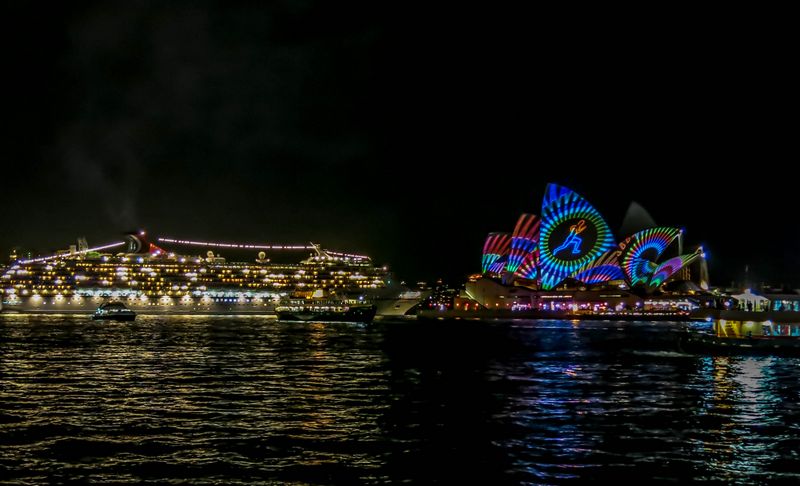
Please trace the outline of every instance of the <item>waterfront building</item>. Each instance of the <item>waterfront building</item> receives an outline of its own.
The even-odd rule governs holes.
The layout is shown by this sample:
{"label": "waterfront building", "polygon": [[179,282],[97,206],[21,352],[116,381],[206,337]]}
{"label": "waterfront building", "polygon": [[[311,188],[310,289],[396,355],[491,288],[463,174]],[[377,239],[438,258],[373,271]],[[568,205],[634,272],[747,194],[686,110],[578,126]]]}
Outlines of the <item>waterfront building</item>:
{"label": "waterfront building", "polygon": [[[624,219],[623,227],[633,232],[618,241],[601,213],[582,196],[567,188],[556,184],[547,184],[542,202],[540,215],[521,214],[512,233],[497,232],[489,234],[484,245],[481,274],[470,279],[466,285],[466,297],[486,308],[569,310],[595,309],[612,311],[638,309],[685,309],[713,303],[713,299],[707,295],[708,279],[702,246],[684,254],[683,229],[675,227],[657,226],[648,213],[637,203],[632,203]],[[674,291],[667,285],[677,280],[688,279],[696,275],[698,280],[693,288]],[[701,270],[694,272],[689,270],[694,264]]]}

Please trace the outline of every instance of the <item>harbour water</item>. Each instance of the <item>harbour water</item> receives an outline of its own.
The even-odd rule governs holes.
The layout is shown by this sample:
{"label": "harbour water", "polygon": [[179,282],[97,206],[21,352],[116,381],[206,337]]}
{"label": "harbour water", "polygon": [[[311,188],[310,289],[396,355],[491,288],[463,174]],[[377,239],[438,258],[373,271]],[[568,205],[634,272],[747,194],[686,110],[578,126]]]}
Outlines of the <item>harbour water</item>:
{"label": "harbour water", "polygon": [[314,484],[369,484],[405,481],[477,484],[556,483],[568,480],[706,480],[732,482],[800,481],[800,358],[688,355],[672,347],[675,324],[547,321],[380,323],[370,325],[275,322],[258,317],[175,317],[141,316],[133,323],[94,322],[85,317],[0,315],[0,479],[21,483],[97,482],[105,484],[138,483],[239,484],[261,483]]}

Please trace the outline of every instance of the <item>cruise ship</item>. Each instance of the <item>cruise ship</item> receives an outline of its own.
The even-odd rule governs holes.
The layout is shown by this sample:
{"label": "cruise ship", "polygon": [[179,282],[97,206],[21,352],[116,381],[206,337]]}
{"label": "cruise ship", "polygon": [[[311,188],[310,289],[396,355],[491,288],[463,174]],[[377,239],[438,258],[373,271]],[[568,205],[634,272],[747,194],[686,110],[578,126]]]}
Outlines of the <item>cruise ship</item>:
{"label": "cruise ship", "polygon": [[[0,294],[3,312],[42,313],[91,313],[104,302],[120,301],[138,314],[273,314],[281,301],[290,298],[315,298],[336,296],[362,299],[376,304],[381,316],[403,316],[426,296],[396,283],[388,268],[374,265],[369,256],[325,250],[319,244],[295,245],[273,245],[221,243],[163,238],[148,239],[145,232],[127,233],[122,241],[91,248],[80,238],[77,244],[48,256],[12,261],[0,278]],[[295,261],[286,263],[273,262],[269,256],[295,257]],[[237,262],[219,252],[239,255]]]}

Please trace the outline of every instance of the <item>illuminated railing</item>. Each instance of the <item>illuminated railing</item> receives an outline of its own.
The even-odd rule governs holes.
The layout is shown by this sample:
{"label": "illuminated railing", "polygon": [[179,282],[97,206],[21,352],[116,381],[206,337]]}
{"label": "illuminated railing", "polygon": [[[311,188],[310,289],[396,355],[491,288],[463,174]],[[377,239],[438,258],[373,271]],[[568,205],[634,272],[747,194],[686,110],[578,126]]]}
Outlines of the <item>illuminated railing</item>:
{"label": "illuminated railing", "polygon": [[369,257],[365,255],[352,254],[325,250],[325,254],[326,253],[332,256],[338,257],[358,259],[369,259]]}
{"label": "illuminated railing", "polygon": [[77,255],[104,250],[124,245],[124,242],[119,242],[97,247],[91,248],[74,252],[67,253],[54,255],[21,261],[18,263],[23,264],[34,263],[52,260],[60,258],[64,258],[71,257]]}
{"label": "illuminated railing", "polygon": [[163,238],[159,237],[158,242],[169,243],[187,245],[224,248],[249,249],[283,250],[314,250],[317,248],[312,245],[271,245],[249,244],[208,242],[189,240],[184,240],[169,238]]}

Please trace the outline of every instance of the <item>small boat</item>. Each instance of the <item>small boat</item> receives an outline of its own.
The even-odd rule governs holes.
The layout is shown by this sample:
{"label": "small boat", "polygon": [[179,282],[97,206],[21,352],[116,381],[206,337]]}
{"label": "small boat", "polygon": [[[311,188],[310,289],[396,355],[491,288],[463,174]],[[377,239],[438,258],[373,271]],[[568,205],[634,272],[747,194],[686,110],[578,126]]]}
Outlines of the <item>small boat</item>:
{"label": "small boat", "polygon": [[136,313],[125,306],[122,302],[113,301],[101,304],[96,310],[92,318],[94,320],[134,321]]}
{"label": "small boat", "polygon": [[285,321],[311,321],[334,322],[348,322],[371,323],[377,313],[377,305],[360,301],[336,300],[296,299],[281,302],[276,308],[278,320]]}

